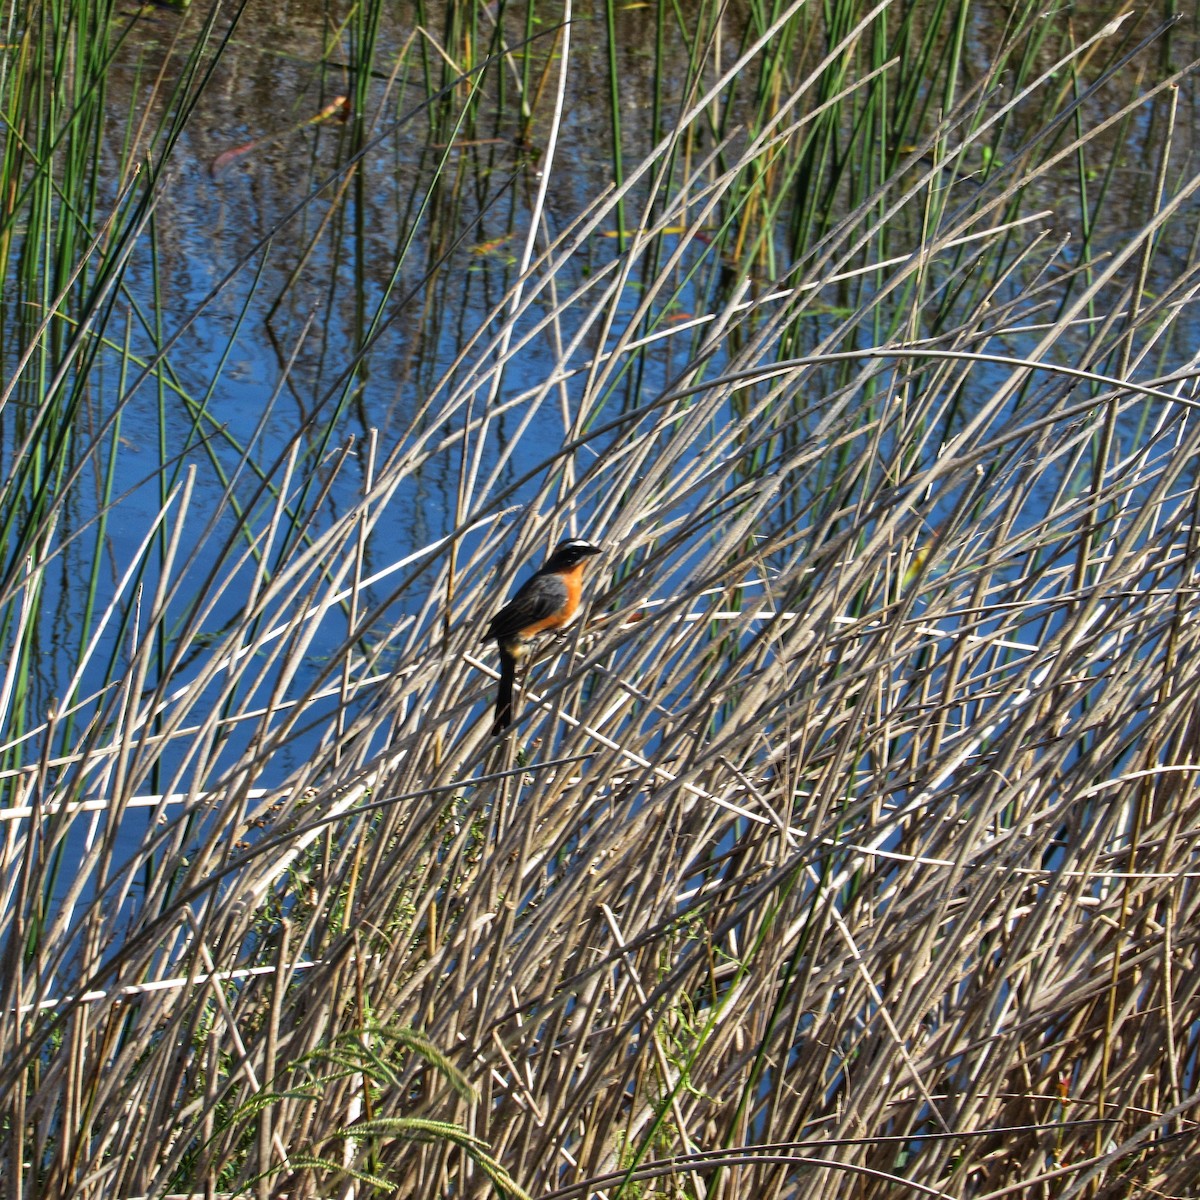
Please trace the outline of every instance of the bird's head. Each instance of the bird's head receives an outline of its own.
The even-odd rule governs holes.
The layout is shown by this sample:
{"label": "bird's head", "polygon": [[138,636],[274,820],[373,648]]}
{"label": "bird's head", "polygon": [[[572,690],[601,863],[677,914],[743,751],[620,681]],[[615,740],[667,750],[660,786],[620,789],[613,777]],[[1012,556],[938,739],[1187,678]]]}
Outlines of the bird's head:
{"label": "bird's head", "polygon": [[599,547],[583,539],[571,538],[560,542],[555,548],[544,565],[543,569],[556,570],[565,570],[573,567],[588,558],[603,553]]}

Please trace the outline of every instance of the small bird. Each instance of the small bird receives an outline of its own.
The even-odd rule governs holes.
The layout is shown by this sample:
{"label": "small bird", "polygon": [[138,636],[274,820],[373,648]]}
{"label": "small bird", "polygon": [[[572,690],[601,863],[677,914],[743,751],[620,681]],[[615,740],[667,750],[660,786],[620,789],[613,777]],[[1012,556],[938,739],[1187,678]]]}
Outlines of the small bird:
{"label": "small bird", "polygon": [[538,634],[549,631],[559,634],[576,617],[581,600],[584,569],[588,559],[601,553],[600,548],[583,539],[568,539],[559,543],[543,565],[518,590],[512,598],[491,620],[483,640],[494,638],[498,644],[501,662],[501,672],[492,729],[493,737],[502,734],[513,722],[513,689],[518,664],[527,657]]}

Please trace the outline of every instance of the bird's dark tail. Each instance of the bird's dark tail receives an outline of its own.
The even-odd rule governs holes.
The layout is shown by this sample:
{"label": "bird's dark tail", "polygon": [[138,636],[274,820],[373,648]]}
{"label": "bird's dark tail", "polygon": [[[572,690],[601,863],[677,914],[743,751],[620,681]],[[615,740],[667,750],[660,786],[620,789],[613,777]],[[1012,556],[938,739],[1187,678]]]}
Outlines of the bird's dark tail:
{"label": "bird's dark tail", "polygon": [[513,697],[516,668],[516,661],[512,656],[501,651],[501,671],[496,700],[494,720],[491,732],[493,736],[500,736],[511,725],[513,717]]}

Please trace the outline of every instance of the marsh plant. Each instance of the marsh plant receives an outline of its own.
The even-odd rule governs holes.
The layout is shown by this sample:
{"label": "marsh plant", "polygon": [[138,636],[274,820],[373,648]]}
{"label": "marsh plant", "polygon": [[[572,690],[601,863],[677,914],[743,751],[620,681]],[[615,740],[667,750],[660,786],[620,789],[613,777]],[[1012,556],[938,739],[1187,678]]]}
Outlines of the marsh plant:
{"label": "marsh plant", "polygon": [[[1128,16],[1099,5],[868,2],[518,6],[350,6],[270,23],[255,6],[140,10],[14,2],[6,14],[0,88],[4,99],[0,767],[0,1191],[14,1200],[67,1196],[1026,1197],[1185,1195],[1194,1187],[1200,1020],[1196,579],[1200,572],[1194,34],[1165,11]],[[601,542],[584,620],[532,664],[510,736],[488,736],[497,657],[479,633],[513,585],[568,534]],[[212,113],[250,81],[247,45],[299,64],[310,91],[220,141]],[[189,227],[189,194],[241,198],[255,215],[227,255],[217,226]],[[249,351],[269,340],[276,358],[252,404],[236,401]]]}

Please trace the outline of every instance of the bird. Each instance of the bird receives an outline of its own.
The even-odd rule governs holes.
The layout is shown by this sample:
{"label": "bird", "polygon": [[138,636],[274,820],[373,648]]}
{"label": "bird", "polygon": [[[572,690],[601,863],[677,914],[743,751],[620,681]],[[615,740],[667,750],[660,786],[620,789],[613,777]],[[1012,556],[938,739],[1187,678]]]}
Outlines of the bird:
{"label": "bird", "polygon": [[492,618],[482,640],[495,639],[500,652],[501,671],[491,736],[500,736],[512,724],[513,690],[518,665],[529,656],[534,639],[542,632],[554,632],[558,637],[578,614],[585,567],[590,558],[603,553],[599,547],[583,539],[571,538],[560,542],[542,565]]}

